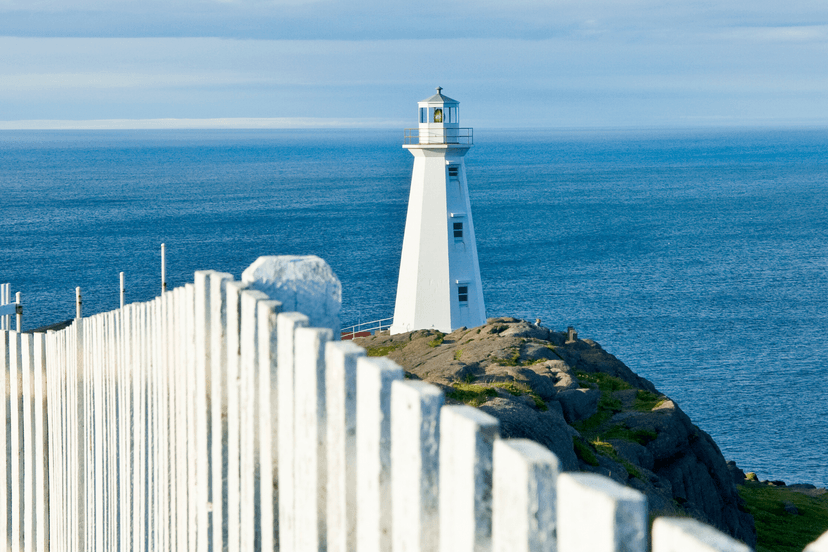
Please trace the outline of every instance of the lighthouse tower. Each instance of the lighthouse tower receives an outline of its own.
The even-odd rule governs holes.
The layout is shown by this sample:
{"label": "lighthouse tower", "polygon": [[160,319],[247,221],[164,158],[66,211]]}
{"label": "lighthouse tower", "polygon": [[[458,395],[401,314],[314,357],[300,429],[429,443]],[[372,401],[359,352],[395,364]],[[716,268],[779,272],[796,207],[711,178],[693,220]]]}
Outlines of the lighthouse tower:
{"label": "lighthouse tower", "polygon": [[394,334],[421,329],[435,329],[448,333],[462,326],[471,327],[485,324],[486,319],[474,230],[463,158],[473,144],[473,129],[459,127],[459,102],[443,95],[439,86],[436,94],[419,103],[419,128],[406,130],[404,147],[414,155],[414,162],[393,322],[389,333]]}

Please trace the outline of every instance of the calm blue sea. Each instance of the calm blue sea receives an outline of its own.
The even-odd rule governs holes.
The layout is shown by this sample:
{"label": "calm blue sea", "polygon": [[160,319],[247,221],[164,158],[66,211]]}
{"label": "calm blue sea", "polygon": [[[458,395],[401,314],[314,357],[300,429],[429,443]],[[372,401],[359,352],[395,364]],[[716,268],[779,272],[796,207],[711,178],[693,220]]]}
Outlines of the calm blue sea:
{"label": "calm blue sea", "polygon": [[[467,156],[467,170],[488,314],[536,319],[557,330],[574,325],[582,337],[593,338],[672,398],[719,443],[726,457],[763,478],[828,485],[828,130],[476,131],[474,147]],[[128,301],[147,301],[160,290],[160,243],[166,243],[169,286],[190,282],[195,269],[217,269],[237,275],[261,254],[317,254],[327,260],[343,282],[343,324],[392,316],[412,158],[401,146],[403,131],[174,131],[0,132],[0,281],[23,293],[27,328],[69,319],[74,314],[74,287],[82,287],[87,315],[118,306],[118,272],[125,271]]]}

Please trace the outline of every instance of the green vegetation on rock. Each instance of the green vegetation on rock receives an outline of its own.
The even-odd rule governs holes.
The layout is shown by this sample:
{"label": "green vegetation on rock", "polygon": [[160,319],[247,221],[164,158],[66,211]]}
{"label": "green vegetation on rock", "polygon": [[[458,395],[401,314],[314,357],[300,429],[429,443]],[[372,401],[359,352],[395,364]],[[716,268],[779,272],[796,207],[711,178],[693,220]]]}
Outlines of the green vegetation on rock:
{"label": "green vegetation on rock", "polygon": [[635,399],[634,408],[639,411],[648,412],[664,403],[666,399],[664,396],[644,390],[638,390]]}
{"label": "green vegetation on rock", "polygon": [[470,406],[478,407],[493,397],[497,397],[497,392],[494,388],[483,385],[464,383],[453,383],[454,389],[446,393],[446,397],[451,399],[460,401]]}
{"label": "green vegetation on rock", "polygon": [[648,429],[638,429],[632,430],[621,424],[617,424],[607,430],[600,433],[600,438],[607,439],[620,439],[637,443],[644,446],[656,439],[657,435],[656,432]]}
{"label": "green vegetation on rock", "polygon": [[427,343],[431,347],[436,347],[442,344],[445,336],[446,334],[443,333],[438,331],[435,338]]}
{"label": "green vegetation on rock", "polygon": [[[514,347],[510,349],[510,357],[504,358],[494,357],[490,359],[492,363],[502,366],[528,366],[544,362],[548,360],[547,358],[528,359],[523,361],[520,360],[521,355],[521,351],[519,347]],[[526,339],[521,341],[525,343]]]}
{"label": "green vegetation on rock", "polygon": [[516,366],[520,365],[519,358],[520,360],[520,352],[519,348],[513,348],[511,356],[507,358],[499,358],[495,357],[491,359],[493,363],[502,366]]}
{"label": "green vegetation on rock", "polygon": [[386,346],[372,347],[366,348],[367,356],[372,357],[378,357],[387,356],[390,352],[403,347],[407,344],[404,342],[398,342]]}
{"label": "green vegetation on rock", "polygon": [[619,455],[615,450],[612,444],[601,440],[602,439],[597,439],[591,443],[595,448],[598,451],[611,459],[617,463],[621,464],[627,471],[629,475],[638,479],[642,479],[642,476],[639,470],[630,462]]}
{"label": "green vegetation on rock", "polygon": [[573,446],[576,456],[585,463],[593,467],[598,466],[598,460],[590,446],[581,438],[573,436]]}
{"label": "green vegetation on rock", "polygon": [[533,400],[537,408],[542,411],[548,410],[547,406],[537,393],[536,393],[526,384],[515,382],[493,382],[481,384],[471,384],[467,375],[466,383],[462,383],[456,382],[452,384],[454,390],[447,392],[446,397],[463,402],[465,404],[476,407],[481,405],[490,399],[497,396],[497,388],[502,389],[512,395],[516,396],[529,395]]}
{"label": "green vegetation on rock", "polygon": [[631,389],[631,385],[619,378],[602,372],[596,372],[590,373],[577,370],[576,375],[583,388],[589,385],[582,385],[587,382],[596,384],[603,393],[611,393],[620,390]]}
{"label": "green vegetation on rock", "polygon": [[510,393],[511,395],[516,396],[529,395],[534,401],[536,406],[542,411],[547,411],[548,407],[538,394],[526,384],[515,382],[495,382],[490,385],[501,388]]}
{"label": "green vegetation on rock", "polygon": [[756,552],[800,552],[811,542],[815,540],[828,529],[828,493],[817,496],[813,496],[792,490],[782,486],[778,487],[758,482],[749,482],[737,486],[740,495],[745,501],[748,512],[754,516],[758,539]]}

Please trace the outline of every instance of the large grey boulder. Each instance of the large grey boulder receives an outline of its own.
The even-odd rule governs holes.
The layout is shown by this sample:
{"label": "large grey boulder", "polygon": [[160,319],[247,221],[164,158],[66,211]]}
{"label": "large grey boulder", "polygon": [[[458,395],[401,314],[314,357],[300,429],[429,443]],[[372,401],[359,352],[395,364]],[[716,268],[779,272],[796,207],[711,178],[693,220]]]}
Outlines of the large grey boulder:
{"label": "large grey boulder", "polygon": [[579,388],[577,389],[569,389],[559,392],[555,397],[561,404],[566,421],[571,424],[577,421],[588,418],[597,412],[598,403],[602,393],[596,389],[589,389]]}
{"label": "large grey boulder", "polygon": [[242,281],[249,284],[251,288],[262,291],[274,300],[280,301],[284,312],[299,312],[308,316],[310,326],[329,328],[334,331],[334,339],[339,339],[340,333],[339,313],[341,306],[341,283],[328,264],[319,256],[261,256],[242,273]]}
{"label": "large grey boulder", "polygon": [[565,471],[578,470],[578,462],[572,446],[572,437],[567,424],[558,410],[553,408],[543,412],[536,410],[523,401],[504,398],[499,397],[489,401],[480,407],[481,410],[497,418],[500,422],[501,436],[505,438],[525,438],[534,440],[547,447],[557,456],[561,463],[561,469]]}

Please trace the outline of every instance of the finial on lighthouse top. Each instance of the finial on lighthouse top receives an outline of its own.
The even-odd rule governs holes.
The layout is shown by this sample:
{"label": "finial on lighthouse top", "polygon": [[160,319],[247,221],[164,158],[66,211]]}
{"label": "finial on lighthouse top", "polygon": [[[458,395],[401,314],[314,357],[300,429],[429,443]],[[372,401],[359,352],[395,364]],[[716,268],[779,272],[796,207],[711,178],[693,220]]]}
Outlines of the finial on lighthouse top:
{"label": "finial on lighthouse top", "polygon": [[419,103],[421,107],[426,107],[429,105],[433,106],[438,104],[441,105],[450,104],[455,105],[459,105],[459,102],[442,94],[442,87],[437,86],[436,89],[437,93],[434,95],[420,102]]}

